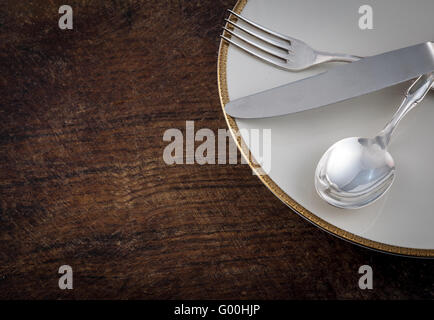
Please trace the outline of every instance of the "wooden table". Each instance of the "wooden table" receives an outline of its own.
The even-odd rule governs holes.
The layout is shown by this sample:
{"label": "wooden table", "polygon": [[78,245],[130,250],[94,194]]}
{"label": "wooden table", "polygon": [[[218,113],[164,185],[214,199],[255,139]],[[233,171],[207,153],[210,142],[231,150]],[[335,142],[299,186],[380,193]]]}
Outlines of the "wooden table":
{"label": "wooden table", "polygon": [[[226,128],[218,97],[216,68],[220,29],[227,9],[234,5],[235,0],[121,1],[68,1],[74,11],[74,30],[60,30],[58,26],[60,1],[13,1],[0,9],[0,202],[0,298],[62,299],[79,298],[200,299],[319,299],[434,298],[433,261],[389,256],[360,248],[321,231],[295,214],[270,193],[246,165],[167,165],[163,160],[163,151],[169,142],[162,141],[165,130],[175,127],[185,132],[185,120],[194,120],[196,129],[209,128],[216,132],[220,128]],[[358,268],[366,263],[374,269],[374,290],[360,290]],[[60,265],[71,265],[74,273],[74,290],[60,290],[58,285]]]}

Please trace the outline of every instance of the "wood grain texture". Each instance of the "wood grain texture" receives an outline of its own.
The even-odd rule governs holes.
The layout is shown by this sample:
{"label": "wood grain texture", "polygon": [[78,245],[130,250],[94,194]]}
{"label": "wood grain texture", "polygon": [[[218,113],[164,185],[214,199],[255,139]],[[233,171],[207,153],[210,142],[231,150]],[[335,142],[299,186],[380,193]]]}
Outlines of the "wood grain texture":
{"label": "wood grain texture", "polygon": [[[82,0],[67,2],[74,8],[74,30],[61,31],[57,25],[60,1],[9,1],[0,11],[0,299],[99,299],[118,298],[141,299],[248,299],[371,299],[434,298],[434,261],[387,256],[351,245],[316,228],[292,212],[269,192],[245,165],[165,165],[162,155],[166,144],[161,137],[167,128],[185,129],[185,120],[194,120],[197,128],[226,128],[218,97],[216,69],[220,29],[227,9],[235,4],[233,0],[124,1]],[[374,268],[374,291],[358,290],[358,268],[365,263]],[[72,265],[74,272],[74,290],[58,290],[58,267],[64,264]]]}

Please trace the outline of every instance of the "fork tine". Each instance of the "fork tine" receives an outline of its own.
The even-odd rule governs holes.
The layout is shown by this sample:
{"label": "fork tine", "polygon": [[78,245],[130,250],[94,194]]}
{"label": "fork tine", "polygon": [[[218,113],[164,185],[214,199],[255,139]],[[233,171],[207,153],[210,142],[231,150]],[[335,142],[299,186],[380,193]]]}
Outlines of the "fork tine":
{"label": "fork tine", "polygon": [[228,10],[229,12],[236,17],[249,24],[263,31],[279,38],[283,40],[290,41],[291,43],[291,38],[289,37],[274,31],[264,27],[240,15],[229,9]]}
{"label": "fork tine", "polygon": [[255,47],[265,52],[278,58],[282,59],[286,62],[288,59],[288,55],[271,50],[242,36],[233,32],[225,27],[223,27],[224,30],[233,36],[238,38],[254,47]]}
{"label": "fork tine", "polygon": [[283,69],[287,69],[287,67],[284,62],[279,63],[275,61],[264,55],[254,51],[242,45],[235,42],[228,38],[223,35],[221,35],[221,38],[233,45],[256,57],[265,61],[273,65]]}
{"label": "fork tine", "polygon": [[284,50],[288,50],[289,51],[290,49],[287,44],[286,46],[278,41],[268,38],[260,34],[249,29],[239,25],[232,21],[228,19],[225,19],[226,23],[227,22],[236,28],[237,28],[265,42],[275,46]]}

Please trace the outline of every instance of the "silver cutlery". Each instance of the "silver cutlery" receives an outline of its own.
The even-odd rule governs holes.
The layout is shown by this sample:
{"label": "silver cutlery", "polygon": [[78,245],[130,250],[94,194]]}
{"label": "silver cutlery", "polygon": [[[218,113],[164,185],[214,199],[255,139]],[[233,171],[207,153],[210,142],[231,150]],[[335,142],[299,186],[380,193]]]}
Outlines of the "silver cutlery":
{"label": "silver cutlery", "polygon": [[354,137],[341,140],[329,148],[319,161],[315,174],[315,186],[318,193],[323,199],[332,205],[342,208],[355,209],[363,207],[373,202],[379,198],[390,188],[395,176],[395,166],[393,158],[387,150],[392,134],[399,123],[409,111],[422,101],[434,83],[434,72],[420,76],[408,90],[402,103],[390,121],[378,135],[373,138],[366,138]]}
{"label": "silver cutlery", "polygon": [[231,34],[231,39],[225,33],[220,36],[227,42],[264,61],[287,71],[299,71],[321,63],[333,61],[352,62],[350,65],[338,67],[318,75],[226,103],[225,110],[230,116],[241,118],[260,118],[278,116],[306,110],[345,100],[385,88],[418,77],[406,92],[404,100],[388,124],[373,138],[352,137],[338,141],[327,150],[318,163],[315,174],[315,187],[320,197],[332,205],[342,208],[355,209],[371,204],[387,192],[395,179],[395,163],[387,148],[396,127],[406,114],[422,101],[431,88],[434,89],[434,43],[429,42],[384,53],[379,55],[363,58],[351,55],[327,53],[315,50],[302,41],[266,28],[230,10],[230,14],[238,18],[237,22],[230,19],[225,20],[233,28],[223,27],[226,33]]}
{"label": "silver cutlery", "polygon": [[361,58],[356,56],[345,54],[323,52],[315,50],[302,41],[297,39],[277,32],[260,25],[255,22],[236,13],[231,10],[227,10],[234,16],[247,24],[242,25],[230,19],[224,19],[227,23],[237,29],[251,36],[247,37],[224,26],[223,29],[232,36],[242,41],[243,43],[230,39],[223,34],[221,37],[228,42],[254,56],[282,69],[290,71],[299,71],[321,63],[334,61],[337,62],[354,62]]}
{"label": "silver cutlery", "polygon": [[420,44],[364,58],[354,62],[336,67],[326,72],[278,87],[228,102],[225,107],[225,111],[232,117],[243,118],[261,118],[285,115],[310,109],[342,101],[365,94],[377,91],[400,83],[414,79],[420,76],[434,71],[434,43],[426,42]]}

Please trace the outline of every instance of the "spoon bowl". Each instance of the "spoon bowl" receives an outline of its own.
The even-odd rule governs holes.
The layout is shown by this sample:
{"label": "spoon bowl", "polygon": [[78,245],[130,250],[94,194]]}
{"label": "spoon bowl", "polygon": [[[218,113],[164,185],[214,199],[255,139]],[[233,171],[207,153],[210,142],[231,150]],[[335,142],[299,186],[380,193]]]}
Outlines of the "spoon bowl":
{"label": "spoon bowl", "polygon": [[330,147],[319,161],[315,174],[315,187],[320,197],[332,205],[342,208],[355,209],[363,207],[379,199],[390,188],[395,176],[395,166],[394,161],[387,148],[396,127],[409,111],[422,101],[434,83],[434,72],[420,76],[407,91],[403,101],[391,120],[378,135],[371,139],[355,137],[343,139]]}
{"label": "spoon bowl", "polygon": [[315,175],[315,186],[318,193],[321,197],[329,203],[337,207],[344,208],[360,208],[369,204],[381,197],[390,188],[395,176],[395,166],[393,158],[387,150],[382,142],[381,137],[370,139],[356,137],[352,137],[341,140],[330,147],[322,157],[318,164]]}

